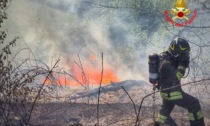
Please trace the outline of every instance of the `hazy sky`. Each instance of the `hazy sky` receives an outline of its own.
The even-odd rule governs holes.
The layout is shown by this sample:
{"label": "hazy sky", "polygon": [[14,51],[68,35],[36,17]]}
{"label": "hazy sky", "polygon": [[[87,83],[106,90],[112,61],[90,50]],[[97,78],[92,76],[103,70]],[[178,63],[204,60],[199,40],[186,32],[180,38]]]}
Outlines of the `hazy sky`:
{"label": "hazy sky", "polygon": [[[139,35],[134,35],[128,29],[137,26],[138,22],[129,20],[129,16],[126,21],[125,18],[130,13],[113,11],[111,15],[105,13],[105,10],[93,6],[81,0],[14,0],[7,11],[9,19],[3,24],[8,30],[8,39],[14,38],[14,36],[20,36],[21,39],[18,42],[18,49],[26,47],[23,41],[25,41],[32,50],[36,57],[38,59],[46,63],[50,66],[52,61],[56,61],[60,55],[61,58],[60,67],[64,67],[66,70],[71,71],[75,60],[78,60],[77,56],[79,53],[85,66],[100,70],[101,64],[101,53],[104,52],[104,67],[113,70],[121,80],[132,79],[141,80],[139,79],[148,80],[148,65],[147,59],[148,53],[165,49],[169,46],[170,41],[174,36],[159,32],[154,32],[152,37],[143,41],[150,41],[152,42],[151,46],[144,47],[138,43],[143,43],[135,38]],[[174,34],[178,33],[181,29],[174,28]],[[200,8],[197,4],[194,8]],[[153,20],[158,23],[162,21]],[[197,20],[195,24],[199,23],[198,18]],[[186,37],[188,35],[184,34],[182,36]],[[20,55],[28,54],[25,52]],[[126,45],[127,48],[122,50]],[[144,19],[140,20],[144,22]],[[28,58],[28,55],[24,56]],[[137,45],[133,44],[137,43]]]}
{"label": "hazy sky", "polygon": [[[98,11],[98,8],[90,8],[91,5],[78,0],[61,0],[57,1],[47,0],[20,0],[16,1],[13,1],[7,11],[9,20],[3,25],[8,29],[8,40],[18,35],[21,39],[17,42],[19,46],[15,48],[18,49],[26,47],[23,41],[25,41],[38,59],[46,63],[50,66],[52,61],[55,61],[61,55],[61,61],[59,65],[67,70],[71,71],[73,62],[78,60],[77,55],[79,54],[85,66],[83,67],[93,67],[99,71],[101,68],[101,53],[104,52],[104,68],[110,69],[115,72],[120,80],[133,79],[142,79],[141,70],[135,69],[141,64],[137,58],[133,61],[126,57],[122,57],[122,53],[128,53],[125,51],[119,51],[123,45],[128,44],[132,36],[122,27],[126,23],[117,17],[112,17],[111,20],[107,20],[106,15],[101,15],[103,11]],[[26,50],[21,55],[27,54],[25,57],[29,57]],[[94,61],[90,59],[94,56]],[[139,52],[137,57],[140,56]],[[147,61],[145,65],[147,67]],[[145,70],[145,67],[141,68]]]}

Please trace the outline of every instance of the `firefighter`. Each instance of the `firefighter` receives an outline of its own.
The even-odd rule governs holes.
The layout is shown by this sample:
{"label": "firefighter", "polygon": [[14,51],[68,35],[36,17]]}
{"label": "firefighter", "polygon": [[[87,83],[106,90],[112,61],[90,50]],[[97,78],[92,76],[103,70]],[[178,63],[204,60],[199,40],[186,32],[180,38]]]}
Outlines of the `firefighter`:
{"label": "firefighter", "polygon": [[[188,110],[188,114],[190,125],[191,126],[205,126],[204,121],[204,119],[199,101],[198,99],[186,93],[181,89],[180,82],[182,77],[184,76],[186,68],[190,67],[189,66],[190,52],[190,48],[189,44],[185,39],[178,37],[173,40],[170,44],[168,50],[161,53],[159,58],[158,79],[158,85],[161,91],[160,94],[163,100],[163,102],[160,111],[159,110],[157,121],[155,121],[154,126],[160,126],[164,124],[171,126],[177,126],[177,125],[174,120],[170,117],[170,114],[174,107],[177,105],[184,108]],[[174,86],[178,86],[175,88],[167,89],[169,88]]]}

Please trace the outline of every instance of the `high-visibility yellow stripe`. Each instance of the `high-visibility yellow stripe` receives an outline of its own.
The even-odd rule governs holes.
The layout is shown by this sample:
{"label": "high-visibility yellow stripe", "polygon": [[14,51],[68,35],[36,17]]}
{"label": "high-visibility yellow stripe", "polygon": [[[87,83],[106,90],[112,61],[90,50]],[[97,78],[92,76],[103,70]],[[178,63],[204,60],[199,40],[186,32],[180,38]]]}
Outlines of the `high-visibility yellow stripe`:
{"label": "high-visibility yellow stripe", "polygon": [[176,76],[178,79],[180,81],[183,75],[181,72],[177,72],[176,75]]}
{"label": "high-visibility yellow stripe", "polygon": [[188,113],[188,117],[190,121],[194,121],[195,119],[194,115],[192,114],[194,113]]}
{"label": "high-visibility yellow stripe", "polygon": [[165,122],[167,118],[167,117],[160,114],[158,114],[158,118],[157,121],[161,123],[165,123]]}
{"label": "high-visibility yellow stripe", "polygon": [[[201,109],[200,112],[199,110],[196,114],[198,120],[199,119],[203,118],[203,114]],[[188,113],[188,117],[190,121],[195,121],[195,118],[193,113]]]}
{"label": "high-visibility yellow stripe", "polygon": [[179,46],[182,51],[183,51],[187,49],[187,47],[185,47],[185,48],[180,45]]}
{"label": "high-visibility yellow stripe", "polygon": [[168,94],[166,93],[161,93],[163,92],[160,93],[162,98],[167,99],[168,99]]}
{"label": "high-visibility yellow stripe", "polygon": [[170,46],[171,50],[174,50],[174,44],[171,44]]}
{"label": "high-visibility yellow stripe", "polygon": [[183,95],[178,95],[180,96],[175,96],[170,98],[170,100],[175,100],[184,98],[181,96]]}
{"label": "high-visibility yellow stripe", "polygon": [[203,117],[203,114],[201,109],[198,113],[197,111],[197,118],[200,119]]}
{"label": "high-visibility yellow stripe", "polygon": [[161,123],[165,123],[165,120],[159,119],[159,117],[157,121]]}
{"label": "high-visibility yellow stripe", "polygon": [[182,99],[183,97],[181,93],[182,92],[177,92],[179,91],[175,92],[171,92],[169,95],[169,97],[167,93],[165,93],[161,92],[161,97],[167,100],[173,100]]}
{"label": "high-visibility yellow stripe", "polygon": [[181,92],[177,91],[175,92],[171,92],[170,95],[171,96],[173,97],[174,96],[182,95]]}

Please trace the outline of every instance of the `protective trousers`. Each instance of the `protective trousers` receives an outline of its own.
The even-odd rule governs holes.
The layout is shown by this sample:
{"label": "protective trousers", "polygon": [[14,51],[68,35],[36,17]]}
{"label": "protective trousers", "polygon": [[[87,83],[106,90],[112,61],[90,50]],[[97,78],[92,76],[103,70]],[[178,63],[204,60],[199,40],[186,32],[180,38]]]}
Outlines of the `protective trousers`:
{"label": "protective trousers", "polygon": [[163,99],[163,104],[162,104],[160,112],[159,112],[157,121],[162,124],[166,124],[170,126],[177,126],[177,125],[174,121],[170,116],[171,111],[172,111],[175,106],[176,105],[177,105],[184,108],[188,110],[188,116],[190,124],[190,126],[205,126],[203,115],[202,113],[200,104],[198,100],[194,97],[186,93],[181,90],[182,91],[177,91],[166,93],[161,92],[161,96]]}

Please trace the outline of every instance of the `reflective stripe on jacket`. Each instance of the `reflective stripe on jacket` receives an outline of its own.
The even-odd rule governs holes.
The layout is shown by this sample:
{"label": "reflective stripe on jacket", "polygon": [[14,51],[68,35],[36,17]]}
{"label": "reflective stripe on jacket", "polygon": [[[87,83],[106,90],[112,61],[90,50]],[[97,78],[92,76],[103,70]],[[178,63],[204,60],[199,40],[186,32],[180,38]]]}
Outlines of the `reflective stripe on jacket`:
{"label": "reflective stripe on jacket", "polygon": [[173,100],[182,99],[183,97],[181,92],[177,91],[173,92],[167,93],[160,92],[162,93],[160,93],[162,98],[166,99],[167,100]]}

